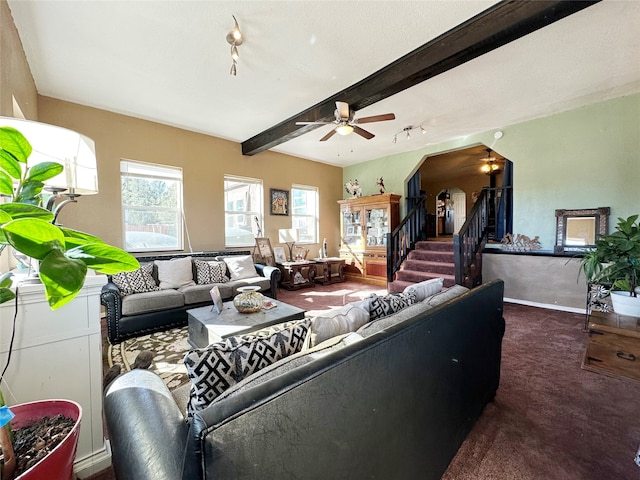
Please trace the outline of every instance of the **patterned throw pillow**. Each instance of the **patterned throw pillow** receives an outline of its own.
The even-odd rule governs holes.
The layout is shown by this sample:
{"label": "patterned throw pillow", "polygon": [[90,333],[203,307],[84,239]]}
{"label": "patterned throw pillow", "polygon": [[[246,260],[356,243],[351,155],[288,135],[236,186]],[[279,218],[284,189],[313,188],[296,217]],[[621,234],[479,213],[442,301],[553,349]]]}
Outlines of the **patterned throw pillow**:
{"label": "patterned throw pillow", "polygon": [[229,281],[229,278],[225,275],[226,271],[226,263],[215,261],[205,261],[197,259],[193,259],[196,267],[196,283],[200,285],[216,283],[224,283]]}
{"label": "patterned throw pillow", "polygon": [[371,321],[391,315],[415,303],[416,303],[416,295],[413,291],[406,293],[395,293],[380,297],[374,294],[370,304],[370,319]]}
{"label": "patterned throw pillow", "polygon": [[283,323],[253,333],[231,337],[203,348],[191,350],[185,355],[184,362],[189,377],[192,383],[187,410],[188,419],[192,417],[196,412],[205,408],[218,396],[227,389],[257,371],[301,350],[309,329],[309,318],[299,321]]}
{"label": "patterned throw pillow", "polygon": [[152,275],[153,267],[153,263],[149,263],[145,264],[142,264],[139,269],[129,272],[124,272],[112,275],[112,281],[119,289],[121,294],[124,296],[136,293],[141,293],[160,290]]}

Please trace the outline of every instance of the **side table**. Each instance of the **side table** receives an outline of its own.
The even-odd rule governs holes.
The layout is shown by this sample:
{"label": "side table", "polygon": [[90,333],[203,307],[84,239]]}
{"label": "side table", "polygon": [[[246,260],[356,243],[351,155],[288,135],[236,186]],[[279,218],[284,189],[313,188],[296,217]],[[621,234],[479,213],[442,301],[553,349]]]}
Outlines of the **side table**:
{"label": "side table", "polygon": [[317,267],[318,265],[319,273],[315,280],[316,282],[325,285],[342,282],[346,280],[344,275],[345,261],[344,259],[333,257],[329,257],[327,258],[316,258],[315,260]]}
{"label": "side table", "polygon": [[281,286],[289,290],[295,290],[303,288],[314,287],[316,282],[314,280],[317,273],[317,270],[315,262],[309,261],[296,261],[294,262],[285,262],[276,264],[282,273]]}
{"label": "side table", "polygon": [[639,322],[640,318],[621,315],[610,312],[593,311],[590,316],[588,345],[585,353],[582,367],[588,370],[612,376],[624,377],[640,381],[640,327]]}

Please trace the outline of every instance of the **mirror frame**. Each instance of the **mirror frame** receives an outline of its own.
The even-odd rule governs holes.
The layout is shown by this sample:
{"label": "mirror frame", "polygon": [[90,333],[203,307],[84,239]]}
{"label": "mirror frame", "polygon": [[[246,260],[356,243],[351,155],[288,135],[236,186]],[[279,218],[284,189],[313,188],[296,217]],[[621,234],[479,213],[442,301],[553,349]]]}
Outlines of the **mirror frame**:
{"label": "mirror frame", "polygon": [[559,254],[571,252],[586,252],[596,245],[575,246],[577,245],[566,245],[566,233],[567,219],[574,217],[594,217],[595,221],[595,228],[596,236],[603,235],[608,233],[608,220],[610,212],[610,207],[601,207],[593,209],[559,209],[555,210],[556,222],[556,244],[554,248],[554,253]]}

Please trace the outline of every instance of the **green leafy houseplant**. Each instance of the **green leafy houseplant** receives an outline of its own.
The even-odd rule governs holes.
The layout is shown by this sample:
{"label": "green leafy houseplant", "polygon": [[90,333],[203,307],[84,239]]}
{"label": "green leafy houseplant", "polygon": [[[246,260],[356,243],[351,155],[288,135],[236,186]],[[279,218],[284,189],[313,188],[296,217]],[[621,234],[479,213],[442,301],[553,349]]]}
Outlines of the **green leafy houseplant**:
{"label": "green leafy houseplant", "polygon": [[599,235],[594,249],[586,253],[581,262],[580,269],[585,275],[588,284],[600,284],[611,285],[612,290],[627,291],[631,297],[637,297],[637,289],[640,276],[640,226],[638,222],[639,215],[634,215],[625,219],[619,218],[614,232],[610,234]]}
{"label": "green leafy houseplant", "polygon": [[[27,161],[32,152],[32,145],[19,131],[11,127],[0,127],[0,195],[8,198],[10,202],[0,203],[0,253],[9,245],[18,252],[39,261],[39,277],[45,289],[46,300],[52,309],[57,309],[71,301],[82,289],[89,268],[103,274],[113,274],[124,271],[131,271],[140,267],[137,259],[125,251],[107,244],[95,236],[54,224],[55,216],[51,211],[42,207],[44,182],[60,174],[65,167],[55,162],[44,162],[28,167]],[[5,461],[0,470],[0,478],[11,478],[16,465],[14,452],[8,422],[12,415],[5,405],[0,391],[0,443]],[[0,304],[16,298],[16,294],[11,288],[13,281],[11,271],[0,276]]]}
{"label": "green leafy houseplant", "polygon": [[[92,235],[53,224],[54,214],[41,206],[44,182],[63,172],[63,166],[55,162],[43,162],[28,168],[27,162],[32,150],[30,143],[19,131],[11,127],[0,127],[0,194],[10,198],[10,202],[0,204],[0,250],[9,245],[19,252],[40,262],[39,275],[45,290],[46,299],[52,309],[57,309],[72,300],[82,288],[89,268],[103,274],[113,274],[124,271],[131,271],[139,268],[139,263],[132,255],[116,247],[109,245]],[[0,277],[0,304],[12,299],[16,296],[10,288],[12,281],[10,272]]]}

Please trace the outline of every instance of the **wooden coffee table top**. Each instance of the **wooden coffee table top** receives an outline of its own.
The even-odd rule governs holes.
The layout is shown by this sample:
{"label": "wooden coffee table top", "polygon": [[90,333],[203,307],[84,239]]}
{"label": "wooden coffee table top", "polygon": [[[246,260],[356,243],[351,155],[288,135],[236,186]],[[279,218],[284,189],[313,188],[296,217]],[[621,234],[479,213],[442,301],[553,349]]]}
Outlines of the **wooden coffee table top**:
{"label": "wooden coffee table top", "polygon": [[239,313],[234,306],[232,301],[224,302],[222,312],[218,313],[212,310],[212,306],[208,306],[187,310],[189,329],[189,343],[193,346],[201,348],[213,343],[232,336],[252,332],[276,324],[304,318],[305,310],[279,301],[269,298],[265,300],[274,303],[276,307],[250,314]]}

